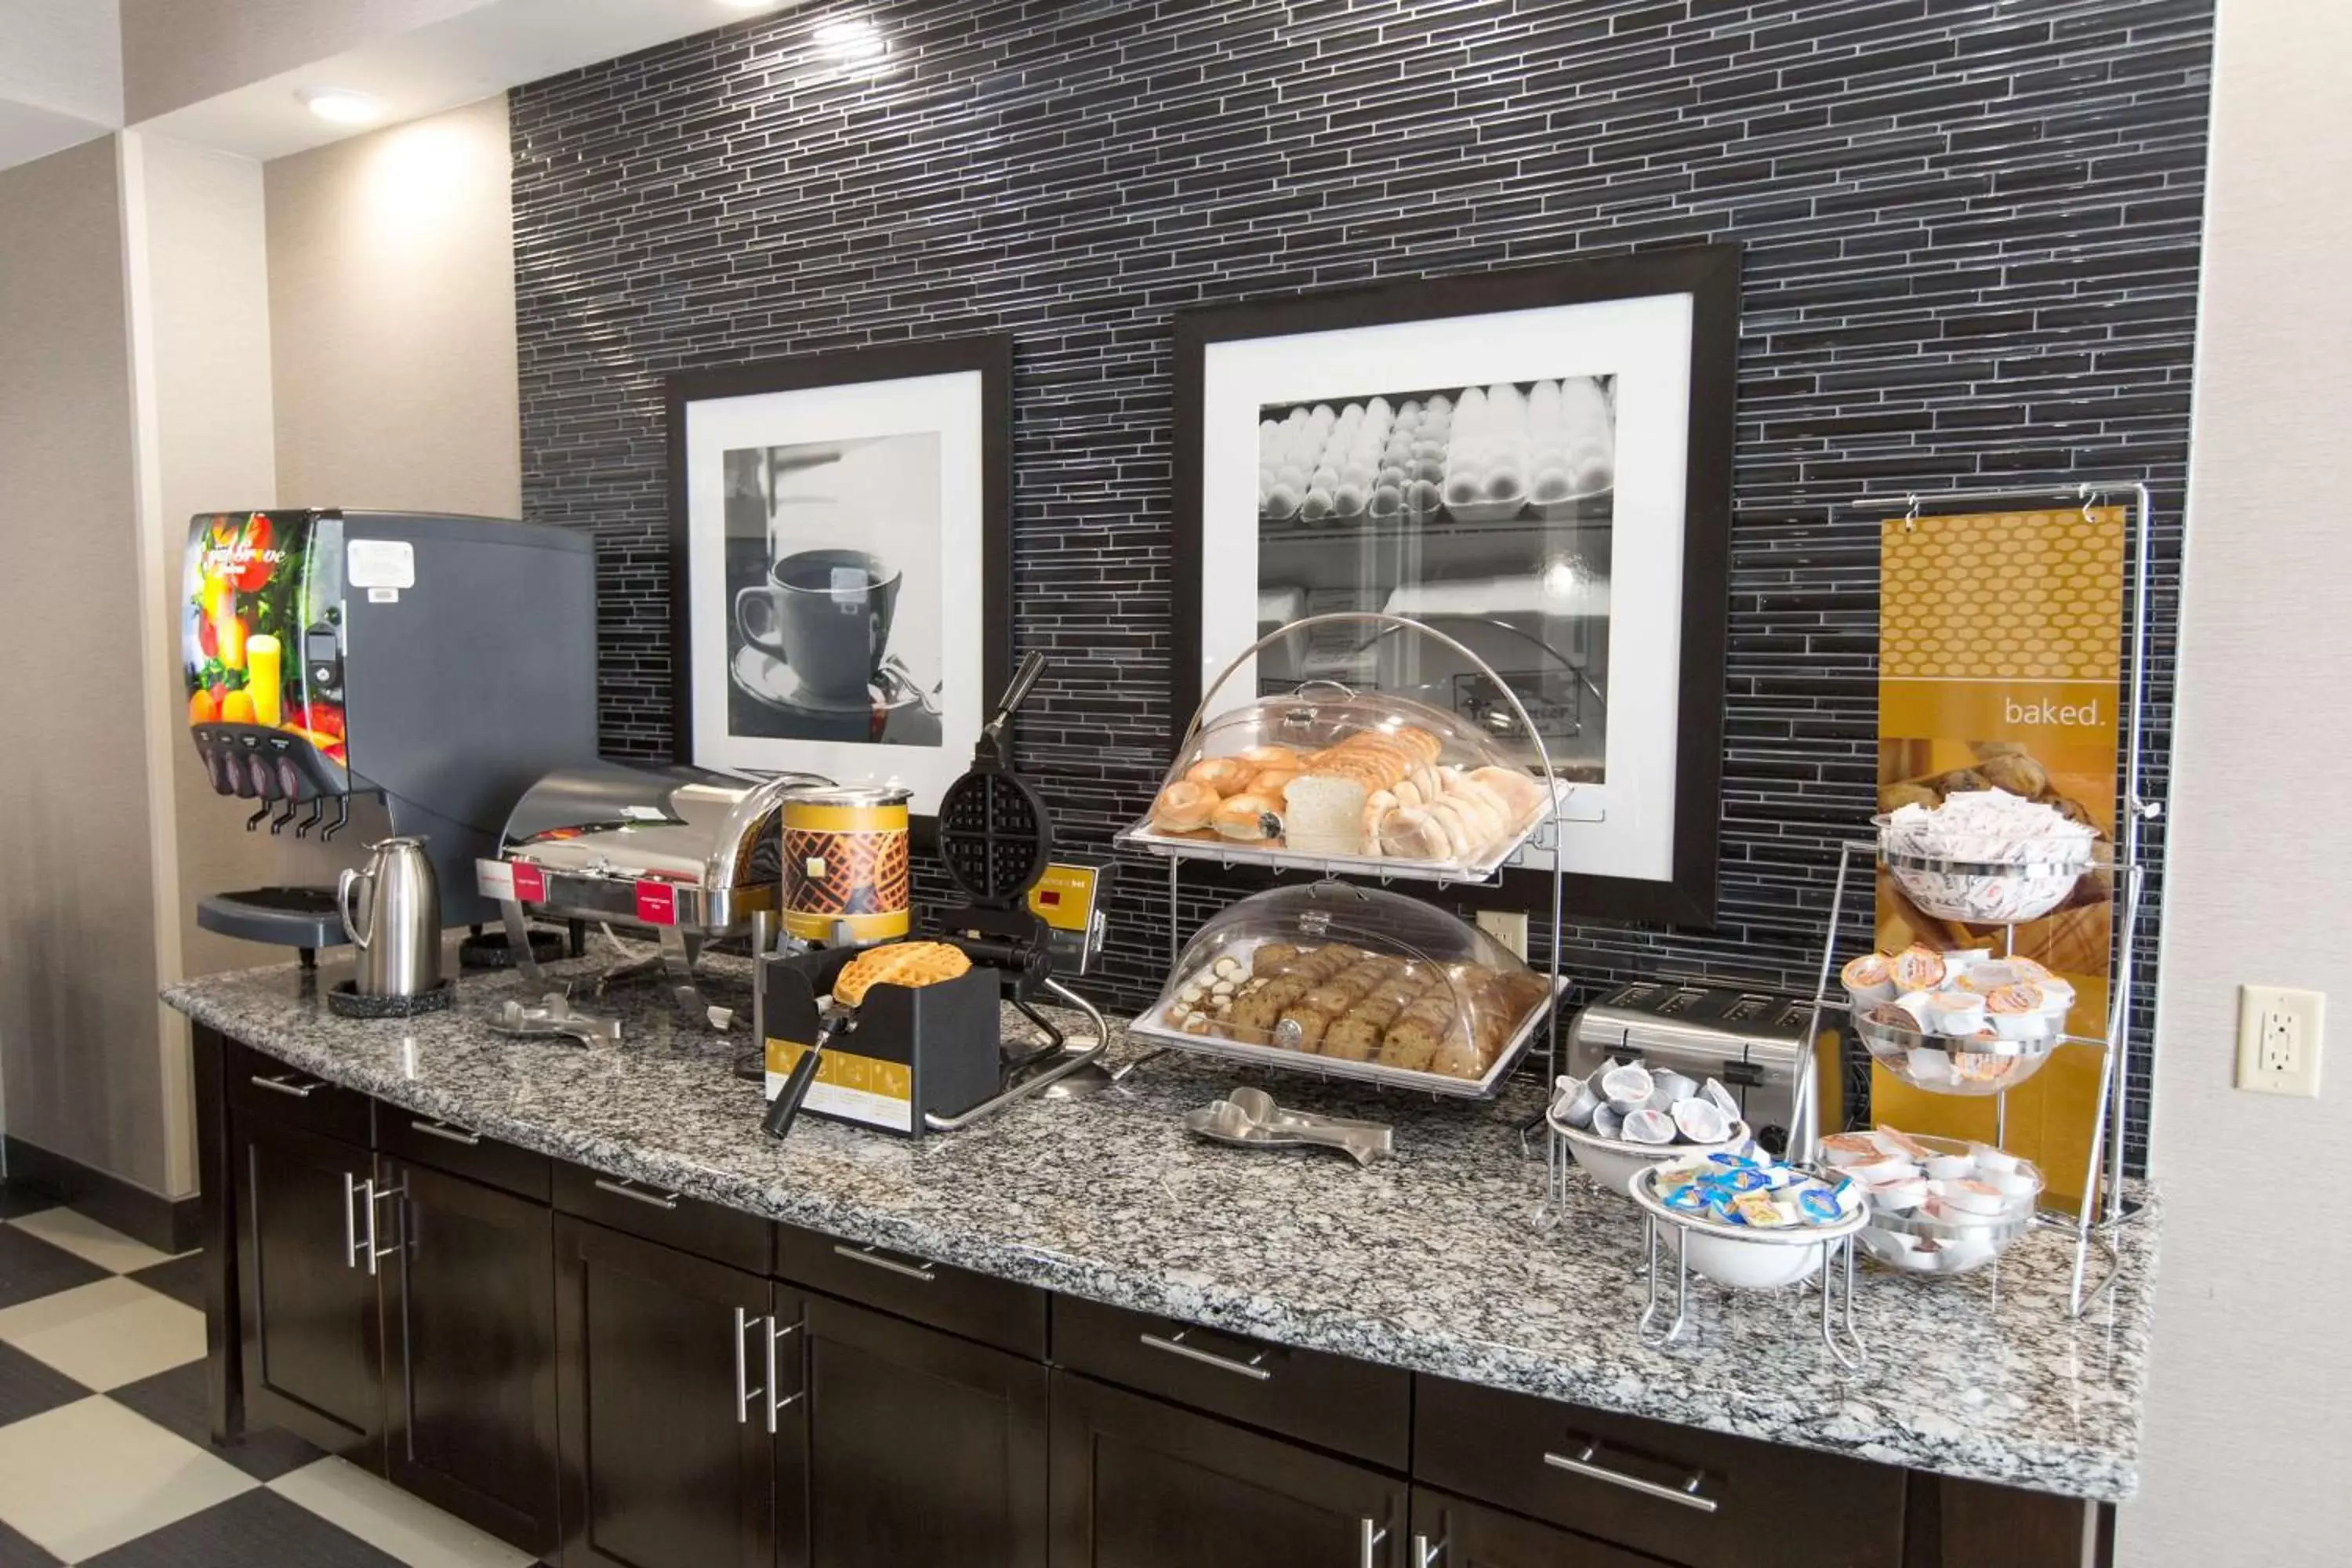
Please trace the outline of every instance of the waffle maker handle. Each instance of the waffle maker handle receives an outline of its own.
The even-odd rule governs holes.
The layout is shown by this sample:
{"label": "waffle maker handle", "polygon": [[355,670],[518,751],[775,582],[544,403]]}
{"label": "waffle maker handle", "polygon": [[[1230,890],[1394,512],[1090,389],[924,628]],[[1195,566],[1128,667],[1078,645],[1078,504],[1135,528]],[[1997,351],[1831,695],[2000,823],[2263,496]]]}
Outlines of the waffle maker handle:
{"label": "waffle maker handle", "polygon": [[1003,733],[1013,713],[1024,701],[1044,671],[1046,660],[1042,653],[1034,649],[1025,655],[1000,701],[996,710],[982,732],[982,744],[986,751],[1001,759],[1003,753]]}

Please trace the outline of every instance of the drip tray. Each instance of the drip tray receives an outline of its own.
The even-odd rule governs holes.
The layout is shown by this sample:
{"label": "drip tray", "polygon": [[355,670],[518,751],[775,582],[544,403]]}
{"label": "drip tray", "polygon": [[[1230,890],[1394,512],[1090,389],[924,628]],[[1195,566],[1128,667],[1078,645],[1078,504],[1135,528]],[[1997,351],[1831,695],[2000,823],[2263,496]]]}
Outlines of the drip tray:
{"label": "drip tray", "polygon": [[332,888],[310,886],[262,888],[206,895],[198,900],[197,923],[203,929],[242,940],[311,948],[344,945],[347,942]]}

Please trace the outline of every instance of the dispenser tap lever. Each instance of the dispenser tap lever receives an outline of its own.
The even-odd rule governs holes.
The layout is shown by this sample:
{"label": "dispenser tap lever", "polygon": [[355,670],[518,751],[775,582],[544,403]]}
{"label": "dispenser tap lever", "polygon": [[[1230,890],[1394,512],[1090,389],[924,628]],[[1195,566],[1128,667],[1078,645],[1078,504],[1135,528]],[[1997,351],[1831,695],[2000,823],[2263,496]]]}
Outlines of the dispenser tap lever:
{"label": "dispenser tap lever", "polygon": [[270,816],[273,803],[265,800],[250,816],[246,819],[245,826],[247,832],[253,831]]}
{"label": "dispenser tap lever", "polygon": [[320,836],[322,844],[331,840],[347,825],[350,814],[347,795],[339,795],[335,798],[336,814],[333,821],[323,829]]}
{"label": "dispenser tap lever", "polygon": [[310,811],[305,819],[295,827],[294,834],[297,839],[302,839],[321,822],[325,807],[325,796],[312,796]]}
{"label": "dispenser tap lever", "polygon": [[270,822],[269,831],[272,837],[279,836],[283,828],[294,819],[299,807],[299,798],[289,795],[286,799],[285,809]]}

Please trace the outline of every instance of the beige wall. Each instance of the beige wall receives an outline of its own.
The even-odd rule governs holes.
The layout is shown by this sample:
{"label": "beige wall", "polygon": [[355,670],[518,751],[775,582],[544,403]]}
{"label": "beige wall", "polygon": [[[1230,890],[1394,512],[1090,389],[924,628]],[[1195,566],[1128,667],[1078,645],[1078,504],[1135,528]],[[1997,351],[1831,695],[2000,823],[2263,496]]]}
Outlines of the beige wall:
{"label": "beige wall", "polygon": [[136,123],[223,92],[473,9],[485,0],[121,0],[123,95],[130,122]]}
{"label": "beige wall", "polygon": [[[2342,674],[2352,666],[2352,536],[2341,499],[2352,394],[2342,363],[2352,334],[2345,258],[2352,253],[2352,179],[2342,85],[2352,73],[2352,16],[2339,0],[2222,0],[2200,335],[2157,1057],[2156,1160],[2168,1210],[2159,1263],[2156,1353],[2143,1494],[2122,1516],[2122,1561],[2135,1568],[2235,1563],[2319,1568],[2352,1555],[2352,1339],[2345,1331],[2352,1247],[2263,1173],[2289,1151],[2325,1155],[2352,1141],[2352,953],[2335,921],[2352,855],[2352,819],[2329,806],[2328,782],[2352,769],[2352,737],[2340,721]],[[2334,994],[2332,1063],[2319,1100],[2279,1100],[2231,1089],[2238,984],[2313,986]]]}
{"label": "beige wall", "polygon": [[[134,344],[143,395],[142,496],[160,634],[153,664],[166,710],[159,750],[170,764],[157,805],[173,827],[174,874],[161,921],[178,943],[176,969],[167,945],[166,973],[201,973],[270,961],[275,952],[199,930],[194,903],[202,893],[287,880],[283,842],[242,831],[247,805],[215,795],[186,736],[179,637],[184,605],[182,554],[187,520],[198,511],[273,505],[275,483],[262,167],[258,163],[144,133],[126,133],[134,286]],[[167,1080],[183,1076],[184,1046],[167,1060]],[[167,1034],[176,1046],[185,1032],[167,1009]]]}
{"label": "beige wall", "polygon": [[0,1054],[11,1135],[162,1193],[171,1186],[158,1048],[157,932],[149,799],[147,605],[143,603],[116,139],[107,138],[0,174],[0,493],[5,493],[10,569],[0,576],[0,616],[19,666],[0,694],[0,720],[12,738],[0,757]]}
{"label": "beige wall", "polygon": [[502,95],[425,120],[272,162],[266,168],[278,489],[283,504],[421,509],[518,517],[520,486],[509,126]]}

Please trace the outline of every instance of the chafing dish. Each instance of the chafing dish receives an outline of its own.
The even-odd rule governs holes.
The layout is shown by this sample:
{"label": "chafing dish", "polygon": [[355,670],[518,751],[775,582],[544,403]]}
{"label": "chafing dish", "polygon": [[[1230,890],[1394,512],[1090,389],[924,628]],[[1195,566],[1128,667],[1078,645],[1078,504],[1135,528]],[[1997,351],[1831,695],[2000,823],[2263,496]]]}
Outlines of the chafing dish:
{"label": "chafing dish", "polygon": [[701,949],[709,941],[747,934],[765,947],[781,900],[781,806],[787,795],[830,784],[817,775],[791,773],[753,780],[688,767],[655,767],[601,763],[550,773],[524,795],[507,821],[499,857],[476,861],[480,892],[499,904],[512,948],[535,983],[544,980],[530,954],[524,923],[528,918],[580,921],[648,931],[657,938],[658,954],[607,971],[604,982],[657,967],[667,974],[682,1010],[723,1029],[732,1012],[706,1003],[692,973]]}

